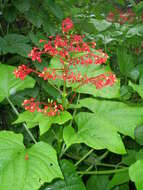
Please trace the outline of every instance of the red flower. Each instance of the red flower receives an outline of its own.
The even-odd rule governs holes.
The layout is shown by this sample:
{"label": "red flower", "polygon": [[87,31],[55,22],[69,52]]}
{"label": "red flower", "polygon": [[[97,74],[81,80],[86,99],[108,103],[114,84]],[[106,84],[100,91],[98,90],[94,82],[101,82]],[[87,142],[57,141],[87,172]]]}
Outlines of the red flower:
{"label": "red flower", "polygon": [[62,25],[62,29],[63,33],[66,32],[67,32],[73,28],[74,26],[72,20],[69,18],[65,18],[67,19],[63,20]]}
{"label": "red flower", "polygon": [[21,78],[19,79],[24,80],[26,76],[32,72],[32,70],[25,65],[22,65],[17,67],[19,68],[14,71],[14,76],[15,74],[16,78]]}
{"label": "red flower", "polygon": [[45,115],[52,116],[59,115],[62,110],[63,112],[63,106],[61,104],[57,104],[55,101],[51,101],[47,103],[45,102],[36,102],[34,98],[29,99],[31,100],[23,100],[25,101],[21,104],[24,106],[25,110],[27,110],[31,112],[35,112],[36,111],[44,114]]}
{"label": "red flower", "polygon": [[28,55],[28,57],[31,57],[32,58],[32,62],[33,61],[37,60],[38,62],[42,62],[41,57],[40,57],[42,53],[43,52],[38,51],[39,49],[35,47],[34,47]]}

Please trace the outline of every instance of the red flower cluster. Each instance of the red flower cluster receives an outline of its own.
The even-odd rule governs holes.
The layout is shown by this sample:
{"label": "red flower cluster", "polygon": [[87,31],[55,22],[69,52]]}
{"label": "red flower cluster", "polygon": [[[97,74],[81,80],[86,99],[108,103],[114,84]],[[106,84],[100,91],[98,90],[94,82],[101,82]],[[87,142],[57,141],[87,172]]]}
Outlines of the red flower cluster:
{"label": "red flower cluster", "polygon": [[62,23],[62,29],[63,33],[66,32],[67,32],[72,29],[74,25],[73,24],[72,20],[70,18],[66,18]]}
{"label": "red flower cluster", "polygon": [[[94,47],[95,49],[96,43],[94,42],[84,42],[83,37],[84,36],[76,35],[70,35],[70,39],[68,36],[61,37],[63,36],[57,35],[56,37],[51,40],[47,42],[43,40],[41,40],[44,45],[43,50],[39,50],[39,49],[34,47],[34,48],[29,55],[29,57],[31,57],[33,61],[38,60],[36,61],[41,62],[41,55],[44,54],[48,54],[52,56],[56,56],[60,57],[60,61],[64,64],[65,60],[71,65],[80,64],[101,64],[106,62],[108,57],[108,55],[102,52],[104,51],[100,50],[93,51]],[[79,57],[75,55],[78,53],[82,53],[81,54]]]}
{"label": "red flower cluster", "polygon": [[136,14],[131,10],[133,9],[128,9],[128,10],[124,12],[121,10],[117,8],[115,8],[115,11],[116,13],[111,12],[113,11],[109,12],[109,13],[106,18],[108,20],[106,21],[112,22],[116,22],[114,21],[121,23],[119,24],[123,24],[127,22],[129,23],[133,23],[136,19]]}
{"label": "red flower cluster", "polygon": [[16,77],[17,78],[21,78],[19,79],[24,80],[26,76],[32,72],[32,69],[28,68],[26,65],[22,65],[17,67],[19,68],[17,69],[15,69],[14,74]]}
{"label": "red flower cluster", "polygon": [[[42,72],[29,68],[25,65],[19,66],[17,70],[14,71],[15,76],[23,80],[29,73],[34,73],[45,80],[58,80],[67,81],[67,83],[78,83],[79,87],[86,84],[90,84],[95,85],[96,89],[100,89],[106,86],[112,86],[115,82],[116,78],[115,75],[110,72],[91,77],[88,76],[88,73],[83,75],[75,69],[74,73],[73,70],[79,64],[86,66],[90,64],[101,64],[106,62],[109,56],[101,50],[95,50],[96,44],[95,42],[86,42],[83,35],[79,35],[75,34],[67,35],[66,33],[73,28],[73,22],[68,18],[63,21],[62,26],[63,35],[57,35],[56,37],[50,36],[48,41],[40,39],[40,43],[43,43],[43,48],[39,49],[36,47],[33,48],[29,55],[32,59],[32,61],[36,61],[41,62],[42,60],[41,55],[47,55],[54,56],[58,57],[61,63],[59,63],[61,68],[44,68]],[[59,115],[63,108],[61,104],[57,105],[56,102],[48,102],[48,104],[41,102],[36,102],[34,98],[29,99],[31,100],[25,100],[23,103],[24,108],[31,112],[35,112],[35,111],[43,113],[49,116]]]}
{"label": "red flower cluster", "polygon": [[42,51],[41,53],[37,47],[34,47],[28,55],[28,57],[31,57],[32,58],[32,62],[33,61],[37,60],[38,62],[42,62],[41,57],[40,57],[42,53]]}
{"label": "red flower cluster", "polygon": [[58,104],[54,101],[51,101],[47,103],[41,102],[36,102],[34,98],[29,99],[31,100],[23,100],[25,101],[21,104],[24,106],[25,110],[27,110],[31,112],[36,112],[34,111],[40,112],[46,115],[51,116],[59,115],[62,110],[63,112],[63,106],[60,104],[56,105]]}

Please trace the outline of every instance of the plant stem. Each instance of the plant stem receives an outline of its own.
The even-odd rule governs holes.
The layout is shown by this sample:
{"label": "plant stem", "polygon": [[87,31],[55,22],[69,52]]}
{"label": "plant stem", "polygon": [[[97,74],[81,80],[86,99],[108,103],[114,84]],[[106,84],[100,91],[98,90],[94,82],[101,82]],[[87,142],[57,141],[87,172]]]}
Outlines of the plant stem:
{"label": "plant stem", "polygon": [[92,149],[86,153],[79,161],[75,163],[75,166],[77,166],[87,157],[95,150],[93,149]]}
{"label": "plant stem", "polygon": [[69,148],[67,148],[65,143],[63,143],[60,155],[59,154],[59,158],[61,158],[67,150]]}
{"label": "plant stem", "polygon": [[[71,120],[69,125],[71,126],[72,124],[77,111],[77,109],[75,107],[73,114],[73,116]],[[79,92],[77,99],[76,106],[78,103],[80,98],[80,94]]]}
{"label": "plant stem", "polygon": [[[92,164],[90,165],[102,166],[109,167],[118,168],[122,168],[122,166],[121,166],[117,164],[118,165],[112,164],[100,163],[99,160],[100,160],[98,157],[98,161],[94,160],[84,160],[84,163],[87,165]],[[80,158],[80,157],[73,155],[69,155],[71,154],[66,153],[66,156],[75,160],[79,160]]]}
{"label": "plant stem", "polygon": [[64,80],[64,83],[62,97],[62,104],[65,109],[66,105],[65,107],[66,103],[66,80]]}
{"label": "plant stem", "polygon": [[[86,170],[86,172],[90,171],[93,167],[93,165],[90,165]],[[81,177],[85,174],[81,174],[80,177]]]}
{"label": "plant stem", "polygon": [[128,167],[124,167],[126,168],[118,169],[109,170],[97,171],[77,171],[78,174],[84,175],[97,174],[95,175],[109,174],[120,172],[128,170]]}
{"label": "plant stem", "polygon": [[[35,144],[37,143],[37,142],[33,135],[30,131],[25,123],[23,123],[23,125],[25,129]],[[7,97],[7,99],[13,110],[17,116],[19,116],[19,112],[18,111],[10,99]]]}
{"label": "plant stem", "polygon": [[109,151],[107,150],[104,154],[99,157],[100,162],[102,160],[108,155]]}

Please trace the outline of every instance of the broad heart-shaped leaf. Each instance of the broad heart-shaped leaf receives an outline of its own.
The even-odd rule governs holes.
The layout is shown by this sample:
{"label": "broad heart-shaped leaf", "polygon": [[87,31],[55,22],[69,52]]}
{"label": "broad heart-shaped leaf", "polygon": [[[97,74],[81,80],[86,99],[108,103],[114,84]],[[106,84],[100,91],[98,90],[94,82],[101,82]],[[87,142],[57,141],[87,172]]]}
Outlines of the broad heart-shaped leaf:
{"label": "broad heart-shaped leaf", "polygon": [[138,160],[137,162],[130,166],[129,170],[129,174],[130,178],[134,183],[135,181],[135,183],[137,190],[142,190],[143,188],[143,160]]}
{"label": "broad heart-shaped leaf", "polygon": [[21,134],[14,134],[13,132],[3,131],[1,132],[0,133],[0,190],[37,190],[42,184],[46,182],[50,182],[55,178],[62,178],[62,174],[61,172],[57,161],[56,152],[51,146],[46,143],[42,142],[39,142],[34,145],[30,148],[26,149],[23,144],[23,139]]}
{"label": "broad heart-shaped leaf", "polygon": [[0,101],[1,101],[5,98],[16,93],[18,91],[22,90],[26,88],[33,88],[35,84],[35,80],[32,78],[28,76],[25,79],[25,80],[16,79],[16,78],[13,73],[13,72],[15,69],[15,67],[7,65],[1,64],[0,65]]}
{"label": "broad heart-shaped leaf", "polygon": [[62,172],[64,176],[64,180],[58,180],[48,185],[44,190],[86,190],[84,185],[81,179],[77,174],[75,168],[73,164],[67,160],[62,160],[60,163]]}
{"label": "broad heart-shaped leaf", "polygon": [[134,138],[134,131],[135,127],[143,123],[143,108],[139,106],[130,106],[124,103],[115,101],[97,100],[93,98],[85,98],[80,101],[80,104],[84,107],[88,108],[90,110],[95,113],[96,119],[98,118],[108,123],[112,126],[116,127],[117,131],[125,135],[127,135],[133,138]]}
{"label": "broad heart-shaped leaf", "polygon": [[67,146],[68,148],[71,144],[78,143],[84,143],[91,147],[95,149],[104,149],[106,148],[115,153],[122,154],[126,153],[122,140],[120,136],[117,132],[117,129],[111,123],[106,120],[102,119],[105,117],[100,117],[95,115],[94,113],[82,112],[75,117],[75,120],[78,127],[78,131],[76,134],[73,129],[74,128],[69,127],[65,128],[64,131],[64,139]]}
{"label": "broad heart-shaped leaf", "polygon": [[125,153],[124,145],[123,144],[120,135],[117,133],[119,132],[134,138],[134,131],[135,127],[143,122],[143,108],[141,107],[133,106],[129,106],[123,103],[114,101],[107,101],[99,100],[92,98],[87,98],[80,100],[80,105],[87,108],[93,112],[93,113],[86,112],[82,112],[77,115],[75,119],[78,126],[78,132],[76,133],[72,127],[68,127],[64,129],[64,139],[68,147],[73,144],[76,143],[82,143],[82,142],[96,149],[101,149],[106,148],[113,152],[122,154]]}
{"label": "broad heart-shaped leaf", "polygon": [[[79,88],[79,83],[73,83],[67,82],[67,87],[72,87],[72,90],[80,93],[93,95],[93,96],[97,97],[112,98],[119,98],[120,96],[120,91],[119,93],[120,85],[118,79],[117,81],[112,87],[108,86],[101,89],[96,89],[96,86],[92,84],[85,84],[80,87]],[[79,64],[72,67],[71,65],[70,70],[76,74],[80,73],[82,76],[86,75],[89,77],[95,77],[101,74],[107,73],[111,72],[111,69],[107,66],[93,64],[89,65],[83,65]],[[59,58],[53,58],[50,63],[49,67],[52,68],[63,68],[63,66],[60,62]],[[49,80],[49,83],[53,83],[59,87],[63,85],[63,81],[61,81],[58,79],[56,80]],[[59,74],[62,74],[60,71]],[[76,56],[75,54],[74,56]],[[78,54],[77,55],[78,57]]]}
{"label": "broad heart-shaped leaf", "polygon": [[48,131],[51,125],[53,124],[57,124],[61,125],[68,121],[68,120],[72,119],[72,117],[70,113],[66,111],[61,112],[60,115],[54,116],[50,116],[52,117],[42,114],[44,113],[40,113],[36,112],[32,113],[28,111],[24,111],[26,112],[20,113],[18,119],[13,123],[15,124],[23,122],[26,122],[27,123],[29,128],[35,127],[38,123],[39,125],[40,131],[40,135],[41,135]]}

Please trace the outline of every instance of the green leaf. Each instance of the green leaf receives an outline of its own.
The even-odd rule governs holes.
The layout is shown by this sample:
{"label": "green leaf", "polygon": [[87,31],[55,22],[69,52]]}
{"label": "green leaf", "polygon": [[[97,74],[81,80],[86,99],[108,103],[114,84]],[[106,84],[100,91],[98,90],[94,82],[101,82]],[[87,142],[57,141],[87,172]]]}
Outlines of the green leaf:
{"label": "green leaf", "polygon": [[12,190],[21,190],[19,189],[28,190],[35,190],[39,189],[40,186],[46,182],[51,182],[54,178],[58,178],[58,177],[62,178],[62,174],[61,172],[57,161],[56,152],[51,146],[46,143],[42,142],[39,142],[28,149],[25,148],[23,144],[23,140],[22,135],[16,134],[13,133],[13,132],[4,131],[0,132],[0,189],[3,190],[9,189]]}
{"label": "green leaf", "polygon": [[142,13],[143,9],[143,2],[142,1],[140,2],[134,6],[136,14],[137,13]]}
{"label": "green leaf", "polygon": [[143,158],[143,149],[141,149],[137,152],[136,153],[136,162],[138,160],[142,160]]}
{"label": "green leaf", "polygon": [[143,108],[138,106],[130,106],[124,103],[115,101],[102,101],[91,98],[86,98],[82,100],[81,99],[80,103],[82,106],[87,108],[96,114],[96,118],[98,115],[100,119],[104,118],[104,122],[106,120],[108,124],[108,121],[111,125],[115,126],[118,131],[123,134],[131,137],[134,138],[134,130],[136,126],[140,125],[143,121]]}
{"label": "green leaf", "polygon": [[6,40],[5,42],[4,38],[0,37],[0,54],[2,54],[6,52],[4,51],[6,48]]}
{"label": "green leaf", "polygon": [[14,0],[12,1],[14,5],[20,12],[25,13],[23,12],[28,11],[31,5],[31,4],[30,0],[23,0],[25,1],[18,0]]}
{"label": "green leaf", "polygon": [[3,39],[1,37],[0,42],[2,39],[2,46],[0,47],[0,51],[5,54],[9,53],[14,54],[18,54],[25,57],[28,57],[28,53],[31,51],[31,47],[28,43],[28,38],[22,35],[13,33],[14,34],[11,34],[5,35]]}
{"label": "green leaf", "polygon": [[128,170],[124,171],[122,171],[115,174],[109,183],[109,189],[111,189],[115,186],[123,184],[129,181],[129,177]]}
{"label": "green leaf", "polygon": [[67,127],[65,127],[63,131],[63,137],[67,147],[69,147],[73,144],[76,143],[80,143],[81,141],[82,140],[78,139],[77,135],[74,130],[75,129],[70,126]]}
{"label": "green leaf", "polygon": [[139,125],[141,126],[137,126],[135,129],[135,138],[136,142],[140,144],[141,145],[143,145],[143,125]]}
{"label": "green leaf", "polygon": [[117,132],[117,129],[110,123],[106,120],[103,120],[104,117],[100,117],[99,115],[96,116],[95,114],[86,112],[81,112],[76,116],[75,120],[77,124],[78,128],[78,132],[77,133],[70,127],[65,128],[63,134],[64,139],[67,146],[68,148],[71,144],[78,143],[84,143],[91,147],[95,149],[104,149],[106,148],[113,152],[120,154],[122,154],[126,153],[125,149],[120,136]]}
{"label": "green leaf", "polygon": [[6,6],[4,10],[4,14],[3,12],[4,16],[4,18],[5,18],[7,22],[11,23],[14,22],[17,16],[17,11],[15,7],[10,5],[11,6]]}
{"label": "green leaf", "polygon": [[[119,88],[120,90],[120,84],[118,80],[117,81],[113,86],[108,86],[101,89],[96,89],[95,85],[91,84],[85,84],[80,87],[79,88],[79,83],[75,83],[67,82],[67,87],[72,87],[72,90],[81,93],[86,94],[90,94],[96,97],[113,98],[118,98],[120,97],[120,93]],[[70,70],[74,73],[76,74],[80,73],[82,76],[86,75],[89,77],[95,77],[101,74],[111,72],[111,69],[107,66],[97,65],[93,64],[89,65],[83,65],[79,64],[74,67],[71,66]],[[53,58],[50,63],[50,68],[62,68],[62,64],[61,64],[59,59],[57,58]],[[63,81],[58,79],[56,80],[49,80],[49,84],[50,83],[54,84],[59,87],[63,85]],[[61,71],[58,73],[62,75]]]}
{"label": "green leaf", "polygon": [[16,79],[16,78],[13,73],[16,68],[12,66],[1,64],[0,65],[0,93],[1,91],[0,96],[0,101],[1,101],[5,98],[11,95],[13,95],[18,91],[22,90],[26,88],[33,88],[35,84],[35,80],[32,78],[28,76],[25,79],[25,80]]}
{"label": "green leaf", "polygon": [[105,20],[101,20],[95,19],[91,18],[93,19],[90,19],[90,23],[92,23],[98,32],[104,31],[105,30],[109,28],[112,24],[112,23]]}
{"label": "green leaf", "polygon": [[[86,112],[82,112],[78,114],[75,119],[78,126],[78,131],[77,135],[80,140],[81,138],[81,142],[83,142],[89,146],[94,148],[97,149],[102,149],[106,148],[113,152],[120,154],[122,154],[126,153],[122,140],[120,136],[117,132],[117,130],[115,126],[107,120],[105,118],[102,114],[102,116],[95,114]],[[103,117],[104,119],[104,120],[102,119]]]}
{"label": "green leaf", "polygon": [[135,164],[131,165],[129,169],[129,174],[130,178],[134,183],[135,181],[135,183],[137,190],[142,190],[143,188],[143,160],[138,160]]}
{"label": "green leaf", "polygon": [[112,86],[103,87],[102,89],[96,89],[95,85],[91,84],[86,84],[75,90],[74,89],[73,87],[74,92],[75,91],[80,93],[93,95],[95,97],[110,98],[119,98],[120,96],[119,90],[120,86],[120,83],[117,79],[117,82]]}
{"label": "green leaf", "polygon": [[129,166],[134,163],[136,162],[136,153],[138,153],[134,150],[127,150],[127,154],[122,156],[122,160],[121,163],[122,163]]}
{"label": "green leaf", "polygon": [[132,69],[134,69],[134,66],[133,59],[132,55],[127,53],[127,50],[123,47],[119,48],[117,50],[117,59],[120,70],[121,73],[126,76],[130,76],[129,75]]}
{"label": "green leaf", "polygon": [[130,38],[134,36],[142,36],[143,34],[143,25],[141,24],[137,24],[139,25],[134,26],[128,30],[127,34],[126,35],[127,38]]}
{"label": "green leaf", "polygon": [[43,9],[42,10],[41,5],[39,1],[33,1],[33,3],[31,5],[30,9],[24,13],[27,20],[32,23],[32,24],[38,28],[40,28],[44,21],[43,21],[42,17]]}
{"label": "green leaf", "polygon": [[54,15],[58,18],[62,20],[63,18],[63,13],[61,9],[60,8],[57,3],[56,3],[52,0],[44,0],[43,3],[44,8],[49,11],[50,10],[53,14]]}
{"label": "green leaf", "polygon": [[32,113],[28,111],[26,111],[20,114],[19,115],[18,119],[13,123],[15,124],[25,122],[27,123],[29,128],[33,128],[34,127],[38,124],[39,124],[40,131],[40,135],[41,135],[48,131],[52,124],[57,124],[61,125],[70,120],[71,118],[72,120],[72,117],[70,113],[66,111],[61,112],[60,115],[54,116],[49,116],[45,115],[42,113],[40,113],[36,112]]}
{"label": "green leaf", "polygon": [[141,107],[133,106],[129,106],[123,103],[114,101],[103,101],[91,98],[87,98],[80,100],[80,105],[87,108],[93,112],[94,113],[83,112],[79,113],[76,117],[76,122],[78,126],[78,130],[77,134],[71,127],[64,128],[64,139],[68,147],[73,144],[76,143],[84,143],[91,147],[95,148],[96,149],[102,149],[106,148],[113,152],[121,154],[123,154],[126,152],[120,136],[118,133],[119,132],[125,135],[127,135],[133,138],[134,138],[134,130],[136,126],[142,123],[143,119],[143,108]]}
{"label": "green leaf", "polygon": [[[102,87],[104,88],[100,89],[96,89],[96,86],[92,84],[85,84],[80,87],[79,88],[79,83],[69,84],[69,86],[72,86],[73,91],[74,91],[85,94],[90,94],[94,96],[95,97],[113,98],[119,98],[120,96],[119,90],[120,86],[120,84],[118,80],[117,81],[113,86]],[[108,66],[105,66],[92,64],[90,65],[78,65],[74,68],[71,70],[75,73],[81,73],[82,76],[87,75],[89,77],[95,77],[101,74],[107,73],[112,71],[111,70]]]}
{"label": "green leaf", "polygon": [[120,185],[112,189],[113,190],[130,190],[128,184],[124,184]]}
{"label": "green leaf", "polygon": [[139,94],[142,99],[143,97],[143,84],[135,84],[131,82],[128,84]]}
{"label": "green leaf", "polygon": [[54,182],[53,183],[48,185],[44,190],[86,190],[84,185],[80,177],[77,175],[74,165],[70,162],[66,160],[62,160],[61,163],[61,168],[64,178],[64,180],[58,180]]}
{"label": "green leaf", "polygon": [[100,176],[95,175],[93,176],[91,176],[88,180],[86,184],[86,186],[87,190],[109,190],[108,186],[109,182],[109,176],[107,175],[98,175]]}

